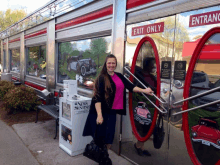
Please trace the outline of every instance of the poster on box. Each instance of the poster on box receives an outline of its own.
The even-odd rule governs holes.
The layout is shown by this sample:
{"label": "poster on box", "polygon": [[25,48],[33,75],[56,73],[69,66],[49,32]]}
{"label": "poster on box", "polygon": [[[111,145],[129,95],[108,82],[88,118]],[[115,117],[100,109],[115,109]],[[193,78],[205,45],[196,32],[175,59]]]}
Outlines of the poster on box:
{"label": "poster on box", "polygon": [[62,117],[68,120],[71,120],[71,108],[70,104],[68,104],[64,102],[62,104]]}
{"label": "poster on box", "polygon": [[61,125],[61,135],[62,139],[69,143],[70,144],[72,144],[72,130],[67,127],[63,125]]}

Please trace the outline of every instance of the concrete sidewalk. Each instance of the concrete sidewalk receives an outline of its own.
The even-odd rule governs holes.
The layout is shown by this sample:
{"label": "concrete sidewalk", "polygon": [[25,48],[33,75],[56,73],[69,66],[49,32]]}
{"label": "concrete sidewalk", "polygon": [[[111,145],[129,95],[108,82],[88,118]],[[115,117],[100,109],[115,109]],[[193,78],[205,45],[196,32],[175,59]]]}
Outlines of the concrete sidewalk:
{"label": "concrete sidewalk", "polygon": [[[52,120],[44,122],[38,121],[38,123],[32,123],[16,124],[12,126],[17,134],[22,140],[24,144],[21,145],[25,144],[34,156],[41,165],[64,165],[62,164],[69,165],[96,165],[99,164],[83,156],[82,154],[77,156],[72,157],[70,156],[65,152],[61,149],[59,147],[59,136],[58,138],[54,140],[53,138],[55,134],[55,121],[53,120]],[[113,163],[113,165],[131,165],[133,164],[129,162],[123,158],[119,156],[112,151],[108,151],[111,159]],[[30,163],[29,165],[34,165],[34,163]]]}
{"label": "concrete sidewalk", "polygon": [[22,141],[14,131],[13,129],[0,120],[0,164],[3,165],[16,165],[14,164],[23,165],[39,165],[38,161],[35,158],[28,149]]}

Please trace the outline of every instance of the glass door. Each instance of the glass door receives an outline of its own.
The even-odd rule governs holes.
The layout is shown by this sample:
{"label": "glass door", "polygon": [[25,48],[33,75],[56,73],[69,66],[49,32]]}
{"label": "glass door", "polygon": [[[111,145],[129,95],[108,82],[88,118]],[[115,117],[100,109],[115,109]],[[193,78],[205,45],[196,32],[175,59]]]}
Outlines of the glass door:
{"label": "glass door", "polygon": [[[173,48],[175,24],[175,16],[168,17],[144,22],[127,26],[127,35],[125,65],[126,66],[125,73],[135,85],[143,88],[146,87],[150,87],[154,92],[155,96],[147,96],[147,98],[140,93],[129,93],[129,114],[130,116],[123,117],[122,132],[122,140],[121,155],[133,162],[137,164],[166,164],[168,157],[168,125],[169,119],[167,114],[169,107],[170,97],[170,77],[162,78],[160,72],[162,63],[166,61],[168,62],[170,69],[173,53]],[[163,131],[161,138],[163,138],[163,143],[158,148],[157,143],[153,143],[156,139],[154,135],[155,131],[155,127],[158,123],[160,117],[160,127]],[[162,92],[165,87],[167,91]]]}
{"label": "glass door", "polygon": [[[146,86],[152,88],[161,101],[154,97],[148,97],[148,99],[141,94],[133,93],[129,95],[129,108],[128,116],[123,117],[122,128],[122,140],[121,155],[136,164],[171,164],[175,165],[196,164],[216,164],[220,163],[219,158],[220,145],[219,124],[220,124],[219,113],[220,104],[219,97],[220,57],[219,22],[218,18],[220,14],[219,6],[212,7],[178,14],[177,15],[130,25],[127,26],[127,36],[125,62],[125,66],[130,69],[131,74],[125,68],[125,74],[129,75],[134,74],[129,79],[136,85],[142,87]],[[165,133],[165,137],[162,146],[158,149],[155,148],[154,141],[154,132],[156,124],[159,118],[159,114],[163,114],[163,128]],[[138,153],[137,146],[149,152],[151,156],[148,154],[143,155]],[[183,100],[189,98],[189,100]]]}
{"label": "glass door", "polygon": [[[174,50],[175,48],[174,57],[174,74],[172,82],[172,91],[170,107],[169,138],[169,147],[168,164],[216,164],[219,159],[218,139],[217,136],[219,130],[218,125],[219,114],[218,109],[217,97],[218,93],[215,89],[218,87],[218,82],[220,73],[219,66],[220,58],[219,54],[220,50],[219,41],[219,30],[215,29],[219,24],[215,17],[220,13],[218,6],[194,11],[187,12],[176,15],[176,28]],[[179,61],[186,62],[186,72],[185,79],[181,79],[175,78],[175,65]],[[182,100],[186,98],[186,102]],[[203,107],[206,103],[207,107]],[[180,33],[181,30],[184,33]],[[209,94],[203,94],[207,92]],[[210,104],[214,102],[216,104]]]}

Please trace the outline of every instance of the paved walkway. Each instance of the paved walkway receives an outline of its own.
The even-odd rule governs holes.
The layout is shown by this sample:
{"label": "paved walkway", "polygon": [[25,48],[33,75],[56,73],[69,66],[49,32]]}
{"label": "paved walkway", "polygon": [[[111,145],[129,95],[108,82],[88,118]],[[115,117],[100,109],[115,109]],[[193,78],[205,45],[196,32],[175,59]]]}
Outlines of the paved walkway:
{"label": "paved walkway", "polygon": [[3,165],[39,165],[38,161],[35,158],[28,149],[16,133],[15,133],[13,129],[0,120],[0,164]]}
{"label": "paved walkway", "polygon": [[[0,120],[0,164],[3,165],[61,165],[65,164],[66,165],[96,165],[99,164],[83,156],[82,154],[77,156],[71,157],[65,152],[59,148],[59,137],[54,140],[53,138],[55,129],[54,126],[55,122],[52,120],[44,122],[32,123],[16,124],[12,126],[13,128],[10,127]],[[123,158],[117,155],[113,152],[109,150],[110,157],[113,161],[113,165],[123,164],[124,165],[133,165]]]}
{"label": "paved walkway", "polygon": [[[85,157],[81,154],[73,157],[70,156],[59,147],[59,136],[55,140],[53,139],[55,131],[55,123],[54,119],[49,121],[44,121],[46,122],[38,121],[38,123],[31,123],[17,124],[13,125],[14,130],[31,152],[37,160],[41,165],[94,165],[99,164]],[[111,159],[113,163],[113,165],[132,165],[132,164],[123,158],[119,156],[112,151],[108,151]],[[31,163],[33,164],[28,164],[30,165],[35,164]]]}

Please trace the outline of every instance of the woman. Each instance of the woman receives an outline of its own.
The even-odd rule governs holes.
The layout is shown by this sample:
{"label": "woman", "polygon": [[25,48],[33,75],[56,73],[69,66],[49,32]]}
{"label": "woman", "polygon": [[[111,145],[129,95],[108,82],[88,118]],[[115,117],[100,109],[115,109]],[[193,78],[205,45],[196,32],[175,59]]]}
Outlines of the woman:
{"label": "woman", "polygon": [[[95,82],[94,93],[91,104],[90,109],[89,115],[88,115],[83,134],[83,136],[90,136],[94,137],[98,139],[103,139],[105,144],[106,144],[108,149],[110,148],[114,138],[116,118],[116,114],[126,115],[126,92],[125,87],[131,92],[142,92],[150,95],[154,92],[149,88],[143,89],[136,87],[125,78],[122,74],[115,72],[117,65],[117,58],[111,54],[106,57],[105,62],[100,73]],[[96,130],[97,124],[101,124],[97,132]]]}

